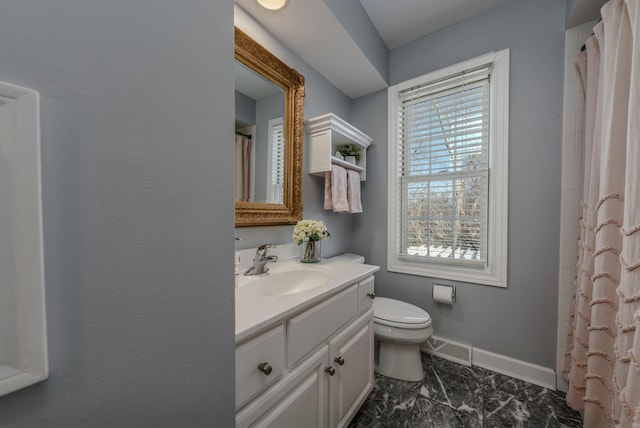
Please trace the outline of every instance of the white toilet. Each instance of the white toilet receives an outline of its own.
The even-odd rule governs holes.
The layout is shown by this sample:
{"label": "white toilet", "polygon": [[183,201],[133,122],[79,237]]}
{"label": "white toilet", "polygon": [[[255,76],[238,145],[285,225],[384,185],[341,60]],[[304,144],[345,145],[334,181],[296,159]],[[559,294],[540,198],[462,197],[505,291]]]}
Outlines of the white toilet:
{"label": "white toilet", "polygon": [[374,300],[374,338],[379,341],[379,352],[376,370],[379,374],[404,381],[422,381],[424,374],[420,353],[420,344],[428,339],[434,332],[429,314],[421,308],[402,301],[377,296]]}
{"label": "white toilet", "polygon": [[[426,341],[434,332],[429,314],[421,308],[405,302],[393,299],[381,297],[374,297],[374,336],[379,345],[379,350],[375,371],[382,375],[405,381],[422,381],[424,374],[420,353],[420,344]],[[358,263],[364,263],[364,257],[352,254],[344,254],[329,259]]]}

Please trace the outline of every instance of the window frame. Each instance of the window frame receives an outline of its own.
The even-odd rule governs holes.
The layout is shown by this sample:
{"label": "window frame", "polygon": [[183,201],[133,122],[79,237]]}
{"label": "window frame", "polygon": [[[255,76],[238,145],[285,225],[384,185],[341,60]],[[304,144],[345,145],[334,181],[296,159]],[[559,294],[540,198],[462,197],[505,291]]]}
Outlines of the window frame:
{"label": "window frame", "polygon": [[[509,118],[509,48],[499,51],[489,53],[397,84],[388,88],[388,161],[389,175],[388,198],[388,226],[387,271],[501,287],[507,287],[508,221],[508,152]],[[449,260],[426,259],[420,256],[404,256],[399,253],[400,239],[399,223],[400,215],[399,192],[400,180],[398,176],[398,125],[397,120],[399,109],[403,107],[398,95],[404,90],[448,77],[489,63],[493,64],[489,93],[490,100],[489,137],[489,189],[487,225],[487,264],[480,266],[470,266],[453,263]]]}

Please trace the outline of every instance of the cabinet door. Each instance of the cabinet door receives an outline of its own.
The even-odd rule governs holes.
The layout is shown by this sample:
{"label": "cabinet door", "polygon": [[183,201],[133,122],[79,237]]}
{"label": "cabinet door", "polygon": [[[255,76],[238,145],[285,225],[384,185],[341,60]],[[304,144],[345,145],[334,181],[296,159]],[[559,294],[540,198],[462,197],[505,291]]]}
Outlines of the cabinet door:
{"label": "cabinet door", "polygon": [[347,425],[365,400],[372,389],[374,372],[373,361],[373,311],[368,311],[340,334],[330,341],[330,363],[336,370],[336,375],[330,379],[330,421],[332,427],[342,427]]}
{"label": "cabinet door", "polygon": [[236,415],[236,424],[239,428],[248,426],[257,427],[298,428],[314,427],[323,428],[328,427],[329,375],[325,370],[328,366],[328,347],[326,346],[306,359],[269,391],[265,392],[244,409]]}

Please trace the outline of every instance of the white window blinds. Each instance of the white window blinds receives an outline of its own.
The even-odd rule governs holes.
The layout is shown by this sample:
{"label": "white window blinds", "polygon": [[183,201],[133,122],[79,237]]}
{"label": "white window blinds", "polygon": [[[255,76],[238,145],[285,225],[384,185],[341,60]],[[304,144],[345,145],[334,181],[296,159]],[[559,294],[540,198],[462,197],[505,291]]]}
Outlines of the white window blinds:
{"label": "white window blinds", "polygon": [[485,65],[399,92],[396,130],[398,142],[397,162],[399,211],[397,230],[400,256],[472,265],[487,265],[489,166],[489,126],[491,65]]}
{"label": "white window blinds", "polygon": [[267,195],[268,195],[267,202],[276,203],[283,203],[284,189],[284,158],[285,154],[284,145],[284,133],[283,118],[278,118],[268,121],[269,143],[269,153],[271,161],[269,165],[269,174],[270,180],[268,184]]}

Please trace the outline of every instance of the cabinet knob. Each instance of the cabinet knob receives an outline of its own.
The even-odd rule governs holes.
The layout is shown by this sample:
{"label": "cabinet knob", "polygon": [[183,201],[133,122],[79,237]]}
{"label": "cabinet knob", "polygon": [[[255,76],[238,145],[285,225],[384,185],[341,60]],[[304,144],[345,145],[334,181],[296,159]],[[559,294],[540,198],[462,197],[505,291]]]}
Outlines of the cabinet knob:
{"label": "cabinet knob", "polygon": [[375,292],[370,292],[372,293],[367,293],[367,296],[371,298],[372,299],[374,299],[376,296]]}
{"label": "cabinet knob", "polygon": [[335,373],[336,372],[334,367],[330,366],[327,367],[323,370],[331,376],[333,376]]}
{"label": "cabinet knob", "polygon": [[258,365],[258,369],[267,376],[271,374],[272,370],[272,368],[268,362],[263,362]]}
{"label": "cabinet knob", "polygon": [[334,362],[341,366],[344,365],[345,361],[343,357],[339,356],[334,358]]}

